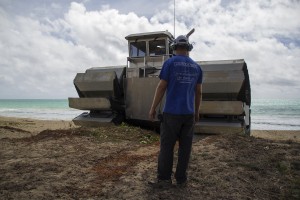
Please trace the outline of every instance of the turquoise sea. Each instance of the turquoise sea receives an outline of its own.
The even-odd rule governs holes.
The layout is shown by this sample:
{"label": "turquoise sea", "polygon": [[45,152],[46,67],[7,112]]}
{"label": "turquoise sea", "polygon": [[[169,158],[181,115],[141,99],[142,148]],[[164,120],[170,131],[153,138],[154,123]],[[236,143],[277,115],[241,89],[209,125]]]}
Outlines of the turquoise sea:
{"label": "turquoise sea", "polygon": [[[300,130],[300,99],[253,99],[251,107],[251,128],[254,130]],[[71,120],[83,112],[79,110],[68,108],[68,99],[0,99],[0,116],[28,118],[47,120],[47,119],[56,120]]]}
{"label": "turquoise sea", "polygon": [[71,120],[75,117],[83,112],[75,109],[69,108],[67,99],[0,99],[0,116],[28,118],[45,120],[49,119],[54,120]]}

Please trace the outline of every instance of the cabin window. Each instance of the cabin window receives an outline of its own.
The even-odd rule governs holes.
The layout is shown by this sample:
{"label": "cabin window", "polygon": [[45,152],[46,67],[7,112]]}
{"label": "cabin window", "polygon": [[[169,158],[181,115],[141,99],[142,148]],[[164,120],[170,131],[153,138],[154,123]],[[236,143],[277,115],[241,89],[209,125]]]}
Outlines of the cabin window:
{"label": "cabin window", "polygon": [[163,55],[167,54],[166,53],[166,45],[165,40],[155,40],[153,41],[149,41],[149,52],[150,56]]}
{"label": "cabin window", "polygon": [[144,57],[146,54],[146,43],[145,41],[142,41],[138,42],[131,42],[130,45],[130,57]]}

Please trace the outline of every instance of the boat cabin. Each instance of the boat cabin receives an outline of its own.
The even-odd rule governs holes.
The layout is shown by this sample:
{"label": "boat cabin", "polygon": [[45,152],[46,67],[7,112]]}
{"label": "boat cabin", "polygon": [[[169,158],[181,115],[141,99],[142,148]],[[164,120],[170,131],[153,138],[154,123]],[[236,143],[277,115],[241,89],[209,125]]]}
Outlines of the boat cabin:
{"label": "boat cabin", "polygon": [[169,58],[172,53],[169,47],[171,43],[174,39],[173,35],[167,31],[162,31],[158,32],[152,32],[136,34],[132,34],[125,37],[128,42],[128,48],[129,56],[127,59],[128,63],[127,64],[128,68],[127,69],[127,77],[142,77],[157,76],[157,71],[160,70],[165,60]]}

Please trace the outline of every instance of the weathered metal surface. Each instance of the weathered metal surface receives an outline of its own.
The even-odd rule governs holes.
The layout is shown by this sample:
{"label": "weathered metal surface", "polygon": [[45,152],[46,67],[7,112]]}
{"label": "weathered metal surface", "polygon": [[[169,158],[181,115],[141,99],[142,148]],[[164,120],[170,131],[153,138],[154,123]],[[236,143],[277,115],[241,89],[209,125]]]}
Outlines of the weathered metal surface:
{"label": "weathered metal surface", "polygon": [[237,60],[223,60],[205,61],[197,61],[197,63],[201,65],[201,68],[205,71],[234,71],[238,70],[239,71],[243,70],[243,69],[245,62],[243,59],[239,59]]}
{"label": "weathered metal surface", "polygon": [[[126,116],[127,118],[132,119],[149,120],[148,114],[150,109],[155,92],[157,85],[159,81],[159,78],[128,78],[126,79],[125,80],[125,88],[126,94],[125,92],[126,110],[125,108]],[[161,110],[163,109],[162,107]]]}
{"label": "weathered metal surface", "polygon": [[119,79],[123,74],[124,73],[124,69],[128,66],[126,65],[120,65],[118,66],[114,66],[98,67],[93,67],[86,70],[86,73],[104,72],[110,72],[114,71]]}
{"label": "weathered metal surface", "polygon": [[114,125],[113,121],[112,123],[113,117],[104,116],[102,117],[91,117],[89,113],[82,113],[82,114],[78,116],[71,121],[73,121],[75,125],[80,126],[88,126],[93,127],[106,126],[110,126]]}
{"label": "weathered metal surface", "polygon": [[160,31],[156,32],[151,32],[143,33],[131,34],[125,37],[125,39],[130,40],[135,40],[140,39],[138,40],[145,39],[150,39],[159,38],[163,37],[161,38],[167,37],[171,39],[173,39],[174,38],[172,34],[170,32],[166,31]]}
{"label": "weathered metal surface", "polygon": [[70,98],[68,99],[69,103],[69,107],[81,110],[107,110],[111,109],[111,105],[109,100],[106,98]]}
{"label": "weathered metal surface", "polygon": [[113,71],[107,72],[103,72],[99,71],[101,72],[96,72],[78,73],[75,78],[74,81],[75,86],[76,86],[81,93],[86,97],[99,97],[112,96],[114,93],[114,80],[116,77],[116,73]]}
{"label": "weathered metal surface", "polygon": [[211,94],[231,94],[235,97],[236,97],[241,89],[242,86],[245,79],[244,73],[243,70],[243,63],[238,63],[225,61],[223,62],[225,63],[212,61],[213,62],[198,62],[201,66],[202,69],[204,73],[203,78],[204,79],[203,84],[203,94],[205,95],[206,93]]}
{"label": "weathered metal surface", "polygon": [[223,115],[242,115],[244,112],[243,102],[239,101],[202,101],[201,103],[200,110],[200,114],[204,114]]}

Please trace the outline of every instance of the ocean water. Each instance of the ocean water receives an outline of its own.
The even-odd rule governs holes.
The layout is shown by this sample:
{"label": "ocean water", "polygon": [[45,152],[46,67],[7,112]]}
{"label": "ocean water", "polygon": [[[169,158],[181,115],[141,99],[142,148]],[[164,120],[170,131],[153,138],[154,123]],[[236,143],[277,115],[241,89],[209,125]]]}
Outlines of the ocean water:
{"label": "ocean water", "polygon": [[[251,128],[254,130],[300,130],[300,99],[253,99],[251,107]],[[68,107],[68,99],[12,99],[8,100],[0,99],[0,116],[28,118],[47,120],[47,119],[56,120],[71,120],[75,117],[84,112],[79,110],[73,109]]]}
{"label": "ocean water", "polygon": [[79,110],[69,108],[67,99],[0,99],[0,116],[13,117],[28,118],[46,120],[71,120],[75,117],[84,112]]}
{"label": "ocean water", "polygon": [[251,125],[252,129],[257,130],[300,130],[300,99],[253,99],[251,105],[251,119],[252,123]]}

